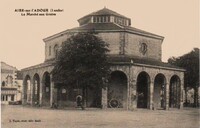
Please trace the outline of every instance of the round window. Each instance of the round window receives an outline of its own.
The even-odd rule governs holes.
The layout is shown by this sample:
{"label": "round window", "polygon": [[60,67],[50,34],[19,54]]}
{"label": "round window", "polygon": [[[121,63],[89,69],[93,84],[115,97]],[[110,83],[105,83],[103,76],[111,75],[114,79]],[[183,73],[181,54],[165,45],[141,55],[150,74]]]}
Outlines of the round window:
{"label": "round window", "polygon": [[147,47],[146,43],[141,43],[140,48],[140,52],[144,55],[147,51]]}

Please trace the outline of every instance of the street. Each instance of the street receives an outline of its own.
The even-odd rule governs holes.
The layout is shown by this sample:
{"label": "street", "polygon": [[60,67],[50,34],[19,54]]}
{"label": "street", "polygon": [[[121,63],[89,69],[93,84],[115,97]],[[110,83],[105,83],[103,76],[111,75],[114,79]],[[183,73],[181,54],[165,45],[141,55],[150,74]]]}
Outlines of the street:
{"label": "street", "polygon": [[2,128],[61,128],[101,128],[99,127],[108,128],[199,128],[199,109],[191,108],[184,108],[183,110],[175,109],[167,111],[163,110],[150,110],[140,109],[132,111],[108,109],[107,110],[95,109],[88,109],[84,110],[78,109],[68,109],[64,110],[45,108],[38,108],[18,106],[14,106],[2,105],[1,108],[1,122]]}

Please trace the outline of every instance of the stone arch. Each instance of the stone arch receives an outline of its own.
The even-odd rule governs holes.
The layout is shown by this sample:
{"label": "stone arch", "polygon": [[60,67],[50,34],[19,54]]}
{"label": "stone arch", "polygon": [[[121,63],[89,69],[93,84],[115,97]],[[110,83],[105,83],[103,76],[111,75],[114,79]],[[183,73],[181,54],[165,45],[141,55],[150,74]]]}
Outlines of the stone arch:
{"label": "stone arch", "polygon": [[124,72],[117,70],[113,71],[112,70],[110,77],[108,89],[108,103],[109,107],[116,108],[127,108],[127,96],[128,90],[127,92],[128,80],[127,76]]}
{"label": "stone arch", "polygon": [[181,81],[179,76],[175,75],[173,75],[170,80],[169,95],[169,107],[174,108],[179,108],[180,106],[181,89]]}
{"label": "stone arch", "polygon": [[164,109],[166,105],[166,78],[164,74],[159,73],[155,76],[154,81],[154,89],[153,98],[154,108],[157,109]]}
{"label": "stone arch", "polygon": [[44,72],[42,80],[42,91],[43,89],[42,94],[42,104],[46,106],[50,106],[50,102],[51,92],[51,86],[50,73],[46,71],[47,72]]}
{"label": "stone arch", "polygon": [[111,67],[111,73],[117,71],[124,73],[127,77],[127,81],[129,78],[128,79],[129,74],[128,76],[129,73],[128,72],[130,71],[125,68],[115,67]]}
{"label": "stone arch", "polygon": [[32,90],[33,94],[33,103],[36,104],[34,105],[39,104],[40,90],[40,77],[38,73],[35,73],[34,77],[33,75],[33,92]]}
{"label": "stone arch", "polygon": [[27,104],[31,104],[31,77],[28,75],[26,75],[23,82],[24,87],[23,91],[24,95],[24,103]]}
{"label": "stone arch", "polygon": [[144,71],[143,71],[139,73],[137,77],[137,85],[136,83],[137,87],[136,85],[137,89],[136,89],[137,91],[137,108],[148,108],[150,103],[149,91],[150,89],[149,90],[150,84],[150,77],[148,73]]}

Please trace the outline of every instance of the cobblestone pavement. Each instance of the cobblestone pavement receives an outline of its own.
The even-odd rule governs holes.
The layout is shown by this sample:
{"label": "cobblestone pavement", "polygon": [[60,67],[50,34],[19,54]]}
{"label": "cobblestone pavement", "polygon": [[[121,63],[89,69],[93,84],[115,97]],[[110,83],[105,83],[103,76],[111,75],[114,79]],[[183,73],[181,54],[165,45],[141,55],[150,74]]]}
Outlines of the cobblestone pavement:
{"label": "cobblestone pavement", "polygon": [[19,106],[15,106],[1,105],[1,122],[2,128],[102,128],[160,128],[199,128],[199,122],[200,124],[199,115],[199,109],[185,108],[182,110],[175,109],[167,111],[161,110],[156,110],[152,111],[152,110],[139,109],[134,111],[119,110],[107,109],[109,110],[93,109],[88,109],[84,110],[76,109],[68,110],[70,109],[64,110],[54,110],[47,108],[36,108]]}

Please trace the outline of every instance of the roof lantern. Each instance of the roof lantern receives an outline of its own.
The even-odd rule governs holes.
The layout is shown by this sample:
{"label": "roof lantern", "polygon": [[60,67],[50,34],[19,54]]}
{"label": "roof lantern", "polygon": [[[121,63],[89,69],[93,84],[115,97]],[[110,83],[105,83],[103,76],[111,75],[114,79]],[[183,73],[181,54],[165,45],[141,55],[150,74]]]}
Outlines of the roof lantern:
{"label": "roof lantern", "polygon": [[113,23],[123,26],[130,26],[131,24],[131,19],[118,13],[111,10],[105,7],[104,8],[95,12],[89,14],[83,17],[78,20],[80,26],[90,23]]}

